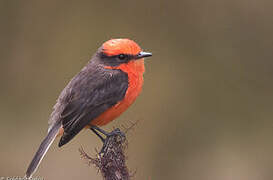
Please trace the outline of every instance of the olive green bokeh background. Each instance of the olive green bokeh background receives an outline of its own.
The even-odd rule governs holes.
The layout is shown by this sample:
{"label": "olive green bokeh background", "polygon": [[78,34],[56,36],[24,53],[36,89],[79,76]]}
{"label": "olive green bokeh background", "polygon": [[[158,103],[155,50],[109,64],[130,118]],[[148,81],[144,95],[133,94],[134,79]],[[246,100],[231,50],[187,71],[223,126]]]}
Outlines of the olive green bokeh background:
{"label": "olive green bokeh background", "polygon": [[[273,74],[273,1],[218,0],[134,1],[129,0],[101,1],[38,1],[32,0],[26,1],[0,0],[0,18],[1,22],[0,35],[0,113],[1,117],[0,136],[0,176],[23,176],[28,164],[47,131],[47,121],[57,97],[66,84],[85,64],[100,45],[109,38],[127,37],[136,41],[144,49],[153,53],[153,57],[146,60],[145,84],[141,95],[133,106],[116,121],[104,128],[109,130],[114,126],[129,125],[128,121],[140,120],[136,128],[129,133],[128,164],[131,170],[136,172],[135,179],[163,180],[167,179],[204,180],[251,180],[272,179],[273,163],[273,92],[272,78]],[[68,144],[59,150],[56,140],[35,175],[49,179],[72,180],[76,178],[87,179],[102,179],[95,168],[87,166],[81,158],[77,149],[82,145],[89,154],[95,154],[94,148],[101,147],[100,140],[87,130],[82,132]]]}

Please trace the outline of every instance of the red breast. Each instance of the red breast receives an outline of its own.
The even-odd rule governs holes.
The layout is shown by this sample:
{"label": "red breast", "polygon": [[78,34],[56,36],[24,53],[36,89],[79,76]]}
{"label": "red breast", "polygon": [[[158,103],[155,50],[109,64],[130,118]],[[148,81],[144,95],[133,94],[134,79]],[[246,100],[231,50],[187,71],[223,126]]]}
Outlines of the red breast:
{"label": "red breast", "polygon": [[117,67],[107,67],[105,68],[115,69],[119,69],[128,74],[128,80],[129,85],[125,96],[123,100],[118,103],[103,113],[98,117],[95,119],[91,121],[91,125],[102,126],[107,124],[111,121],[118,117],[120,115],[134,102],[136,98],[140,93],[142,89],[143,83],[143,74],[145,70],[144,63],[144,59],[142,59],[135,61],[131,61],[127,64],[123,64]]}

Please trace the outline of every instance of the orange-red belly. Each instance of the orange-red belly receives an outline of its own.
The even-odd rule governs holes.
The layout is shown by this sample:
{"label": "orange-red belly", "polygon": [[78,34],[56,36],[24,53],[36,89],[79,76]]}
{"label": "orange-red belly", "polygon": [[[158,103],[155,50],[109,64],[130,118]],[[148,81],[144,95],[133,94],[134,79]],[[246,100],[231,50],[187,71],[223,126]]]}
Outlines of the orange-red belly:
{"label": "orange-red belly", "polygon": [[[120,69],[128,74],[128,78],[129,84],[124,99],[119,102],[115,105],[107,110],[96,118],[92,120],[90,120],[90,124],[85,127],[89,129],[91,125],[100,126],[106,125],[107,124],[122,114],[135,100],[140,93],[142,89],[143,83],[143,74],[145,70],[144,65],[144,61],[142,58],[141,60],[133,61],[126,64],[122,64],[114,69]],[[59,131],[59,135],[62,135],[64,131],[62,127],[61,127]],[[113,69],[112,67],[107,67],[105,68],[109,68]]]}
{"label": "orange-red belly", "polygon": [[140,93],[142,89],[143,83],[143,74],[145,70],[144,68],[144,64],[143,59],[142,60],[134,61],[130,63],[121,65],[114,69],[120,69],[128,74],[128,79],[129,83],[127,91],[123,100],[119,102],[115,105],[107,110],[98,117],[90,122],[90,125],[101,126],[108,124],[110,122],[122,114],[135,100]]}

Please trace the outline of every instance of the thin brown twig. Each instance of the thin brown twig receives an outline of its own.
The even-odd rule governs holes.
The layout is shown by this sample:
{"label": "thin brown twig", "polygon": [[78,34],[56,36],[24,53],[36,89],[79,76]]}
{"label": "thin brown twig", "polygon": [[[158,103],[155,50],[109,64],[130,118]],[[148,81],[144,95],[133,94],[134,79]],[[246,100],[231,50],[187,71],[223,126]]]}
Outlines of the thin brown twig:
{"label": "thin brown twig", "polygon": [[[95,165],[96,168],[97,166],[99,173],[100,171],[104,180],[130,180],[132,176],[137,172],[130,174],[128,169],[126,165],[126,160],[125,151],[126,147],[127,149],[128,143],[125,137],[118,135],[114,135],[109,138],[107,142],[107,147],[104,153],[100,155],[96,150],[97,154],[95,158],[91,157],[84,151],[82,147],[80,148],[79,149],[81,156],[83,159],[87,160],[87,164],[90,166],[91,164]],[[127,133],[135,127],[138,122],[138,121],[134,122],[129,122],[131,123],[129,127],[123,126],[122,127],[123,130],[125,134]]]}

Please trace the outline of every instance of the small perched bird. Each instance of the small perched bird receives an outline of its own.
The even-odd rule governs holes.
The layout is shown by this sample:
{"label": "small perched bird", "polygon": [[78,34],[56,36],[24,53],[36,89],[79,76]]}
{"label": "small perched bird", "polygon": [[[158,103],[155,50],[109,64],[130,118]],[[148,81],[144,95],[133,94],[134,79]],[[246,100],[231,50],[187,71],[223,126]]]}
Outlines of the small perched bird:
{"label": "small perched bird", "polygon": [[143,83],[143,74],[145,70],[144,65],[144,57],[152,56],[152,54],[147,52],[143,52],[139,46],[134,41],[127,39],[112,39],[107,41],[100,47],[87,64],[68,84],[61,93],[55,105],[49,121],[48,134],[42,142],[39,148],[29,166],[26,173],[26,178],[30,178],[35,171],[52,143],[59,133],[61,137],[58,145],[61,147],[67,143],[85,127],[89,128],[105,142],[105,139],[97,131],[103,134],[107,137],[120,132],[118,129],[108,133],[98,127],[107,124],[116,118],[128,108],[135,100],[141,91]]}

